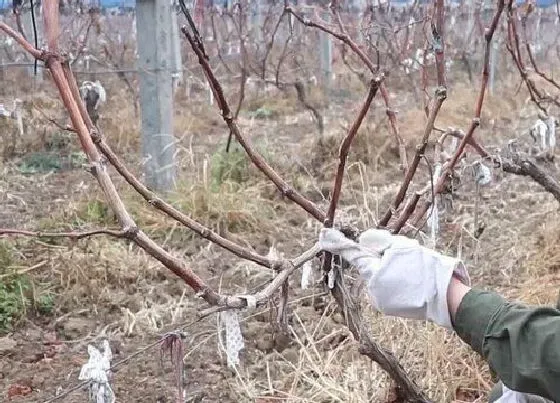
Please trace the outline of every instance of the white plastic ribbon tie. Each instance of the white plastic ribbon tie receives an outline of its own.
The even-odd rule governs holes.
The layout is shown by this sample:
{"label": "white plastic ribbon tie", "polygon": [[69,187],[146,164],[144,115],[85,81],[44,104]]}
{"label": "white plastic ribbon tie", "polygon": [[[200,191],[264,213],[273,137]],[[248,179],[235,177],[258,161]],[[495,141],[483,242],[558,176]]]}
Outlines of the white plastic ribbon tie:
{"label": "white plastic ribbon tie", "polygon": [[82,366],[79,376],[79,380],[85,380],[89,381],[89,392],[90,402],[97,403],[114,403],[116,400],[115,395],[109,383],[108,374],[112,357],[110,346],[108,341],[104,340],[102,353],[97,348],[92,345],[88,345],[88,349],[89,359],[87,363]]}

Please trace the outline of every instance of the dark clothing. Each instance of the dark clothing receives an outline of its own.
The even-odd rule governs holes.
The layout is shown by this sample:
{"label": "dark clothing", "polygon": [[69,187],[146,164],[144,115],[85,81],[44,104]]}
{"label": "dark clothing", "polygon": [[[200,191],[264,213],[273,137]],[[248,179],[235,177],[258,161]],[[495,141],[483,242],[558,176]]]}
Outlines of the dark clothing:
{"label": "dark clothing", "polygon": [[454,328],[458,335],[476,351],[481,354],[504,384],[511,390],[534,394],[560,402],[560,311],[550,307],[530,307],[517,303],[509,302],[499,295],[493,292],[471,289],[463,299],[456,313]]}

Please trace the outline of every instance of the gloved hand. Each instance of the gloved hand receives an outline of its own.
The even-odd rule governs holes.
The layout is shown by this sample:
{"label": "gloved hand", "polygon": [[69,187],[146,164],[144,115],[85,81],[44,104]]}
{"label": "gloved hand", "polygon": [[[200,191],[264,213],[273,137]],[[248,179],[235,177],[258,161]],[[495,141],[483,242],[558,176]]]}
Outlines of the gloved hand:
{"label": "gloved hand", "polygon": [[385,230],[370,229],[362,233],[357,243],[347,238],[337,229],[322,229],[318,242],[321,249],[340,256],[349,263],[358,268],[367,285],[367,290],[373,307],[384,314],[408,318],[431,321],[451,330],[452,325],[447,302],[447,290],[453,274],[466,285],[470,285],[470,278],[464,265],[460,260],[440,254],[419,244],[416,240],[394,235]]}
{"label": "gloved hand", "polygon": [[511,390],[502,383],[502,393],[500,397],[492,403],[553,403],[553,402],[542,397],[536,395],[519,392]]}

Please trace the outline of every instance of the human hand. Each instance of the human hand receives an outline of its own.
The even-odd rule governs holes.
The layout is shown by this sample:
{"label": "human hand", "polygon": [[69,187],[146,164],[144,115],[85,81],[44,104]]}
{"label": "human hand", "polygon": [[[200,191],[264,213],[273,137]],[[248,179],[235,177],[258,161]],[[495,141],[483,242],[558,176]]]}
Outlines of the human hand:
{"label": "human hand", "polygon": [[361,234],[357,243],[349,239],[336,229],[322,229],[319,239],[321,249],[341,256],[344,260],[357,267],[367,284],[367,289],[373,308],[387,315],[430,321],[450,329],[452,325],[447,295],[449,285],[453,276],[465,285],[470,285],[470,279],[464,264],[459,260],[436,252],[422,246],[415,240],[392,234],[385,230],[370,229]]}

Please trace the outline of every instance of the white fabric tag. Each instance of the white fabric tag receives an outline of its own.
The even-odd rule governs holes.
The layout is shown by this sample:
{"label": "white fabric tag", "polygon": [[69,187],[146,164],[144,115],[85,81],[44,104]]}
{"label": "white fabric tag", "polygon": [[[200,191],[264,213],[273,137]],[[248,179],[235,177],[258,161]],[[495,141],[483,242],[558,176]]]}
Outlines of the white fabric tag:
{"label": "white fabric tag", "polygon": [[87,363],[82,366],[78,380],[88,380],[89,382],[90,401],[94,403],[114,403],[116,400],[114,393],[110,386],[107,372],[110,368],[110,363],[112,355],[108,340],[104,340],[102,353],[95,347],[91,345],[88,345],[88,349],[89,359]]}
{"label": "white fabric tag", "polygon": [[239,357],[239,353],[245,346],[239,323],[237,312],[229,310],[220,313],[220,318],[225,330],[227,363],[229,368],[235,368],[240,362]]}
{"label": "white fabric tag", "polygon": [[313,273],[312,272],[312,265],[311,261],[306,261],[308,262],[305,262],[302,268],[301,287],[302,291],[308,289],[309,285],[312,281],[311,278]]}

